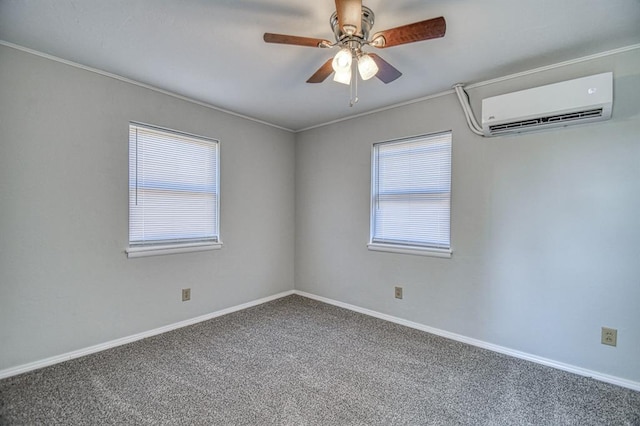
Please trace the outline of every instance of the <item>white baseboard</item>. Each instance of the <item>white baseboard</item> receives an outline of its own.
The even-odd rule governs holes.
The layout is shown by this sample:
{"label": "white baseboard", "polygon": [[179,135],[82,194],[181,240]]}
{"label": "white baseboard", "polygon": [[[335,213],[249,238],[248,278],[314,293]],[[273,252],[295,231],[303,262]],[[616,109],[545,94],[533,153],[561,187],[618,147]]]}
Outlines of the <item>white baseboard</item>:
{"label": "white baseboard", "polygon": [[601,373],[542,357],[519,351],[450,332],[442,330],[375,311],[298,290],[294,290],[292,293],[305,297],[329,304],[388,321],[464,343],[478,347],[529,361],[565,371],[634,390],[640,392],[640,382],[638,382]]}
{"label": "white baseboard", "polygon": [[129,336],[117,339],[100,344],[62,354],[37,361],[13,367],[0,371],[0,379],[2,379],[49,366],[69,360],[109,349],[180,328],[255,306],[274,300],[294,294],[293,289],[270,296],[200,316]]}
{"label": "white baseboard", "polygon": [[98,352],[177,329],[251,307],[294,294],[312,299],[374,317],[478,347],[522,359],[565,371],[634,390],[640,392],[640,382],[628,380],[530,354],[428,326],[368,309],[298,290],[290,290],[270,296],[200,316],[122,338],[37,361],[2,370],[0,370],[0,379],[6,378]]}

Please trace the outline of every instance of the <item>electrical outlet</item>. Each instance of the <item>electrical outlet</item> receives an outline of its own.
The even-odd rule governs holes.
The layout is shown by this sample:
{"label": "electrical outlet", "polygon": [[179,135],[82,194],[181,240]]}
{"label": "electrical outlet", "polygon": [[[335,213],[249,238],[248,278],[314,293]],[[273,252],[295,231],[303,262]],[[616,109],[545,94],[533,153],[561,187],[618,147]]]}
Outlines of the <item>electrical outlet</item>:
{"label": "electrical outlet", "polygon": [[187,289],[182,289],[182,301],[189,301],[191,297],[191,289],[189,288],[185,288]]}
{"label": "electrical outlet", "polygon": [[615,346],[617,345],[617,329],[608,328],[606,327],[602,327],[601,336],[601,343],[606,345]]}
{"label": "electrical outlet", "polygon": [[396,286],[395,289],[395,298],[400,299],[404,298],[403,297],[403,288],[398,286]]}

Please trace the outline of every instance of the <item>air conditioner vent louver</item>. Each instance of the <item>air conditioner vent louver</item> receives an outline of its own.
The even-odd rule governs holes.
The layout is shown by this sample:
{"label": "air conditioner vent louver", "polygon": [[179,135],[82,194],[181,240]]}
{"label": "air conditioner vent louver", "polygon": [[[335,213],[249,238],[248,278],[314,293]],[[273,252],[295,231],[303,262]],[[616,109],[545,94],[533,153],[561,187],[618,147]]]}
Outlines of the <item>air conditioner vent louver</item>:
{"label": "air conditioner vent louver", "polygon": [[491,134],[498,134],[504,132],[511,132],[527,128],[543,126],[547,124],[562,122],[568,122],[578,120],[580,121],[589,118],[595,118],[602,117],[603,113],[603,109],[601,108],[590,110],[556,115],[527,120],[519,121],[497,125],[493,125],[489,126]]}
{"label": "air conditioner vent louver", "polygon": [[484,136],[495,136],[513,133],[518,133],[606,120],[611,118],[613,101],[613,74],[609,72],[510,93],[483,99],[482,104],[482,124]]}

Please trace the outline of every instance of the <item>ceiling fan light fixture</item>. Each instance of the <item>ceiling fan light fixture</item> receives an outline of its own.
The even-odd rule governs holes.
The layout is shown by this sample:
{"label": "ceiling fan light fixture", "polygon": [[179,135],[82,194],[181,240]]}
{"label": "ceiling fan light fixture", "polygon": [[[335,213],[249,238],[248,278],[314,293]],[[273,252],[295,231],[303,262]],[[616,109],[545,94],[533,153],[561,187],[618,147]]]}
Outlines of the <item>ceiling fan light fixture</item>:
{"label": "ceiling fan light fixture", "polygon": [[351,83],[351,79],[352,73],[350,69],[346,70],[343,70],[339,71],[335,71],[333,80],[336,82],[343,84],[348,85]]}
{"label": "ceiling fan light fixture", "polygon": [[358,59],[358,70],[362,79],[364,80],[368,80],[376,75],[379,70],[378,66],[370,55],[363,53]]}
{"label": "ceiling fan light fixture", "polygon": [[333,60],[332,65],[333,69],[337,74],[344,71],[350,71],[352,62],[352,55],[351,51],[347,48],[343,48],[336,54]]}

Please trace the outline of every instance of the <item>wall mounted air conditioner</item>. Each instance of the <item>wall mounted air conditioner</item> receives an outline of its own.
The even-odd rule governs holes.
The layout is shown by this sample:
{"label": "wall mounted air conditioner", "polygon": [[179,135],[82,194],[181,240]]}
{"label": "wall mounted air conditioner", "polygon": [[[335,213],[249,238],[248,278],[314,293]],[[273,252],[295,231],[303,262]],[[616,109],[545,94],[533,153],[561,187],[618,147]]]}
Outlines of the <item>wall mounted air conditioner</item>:
{"label": "wall mounted air conditioner", "polygon": [[606,120],[611,117],[613,96],[613,74],[609,72],[543,86],[483,99],[482,104],[482,121],[483,133],[487,136],[492,136],[538,130],[549,128]]}

